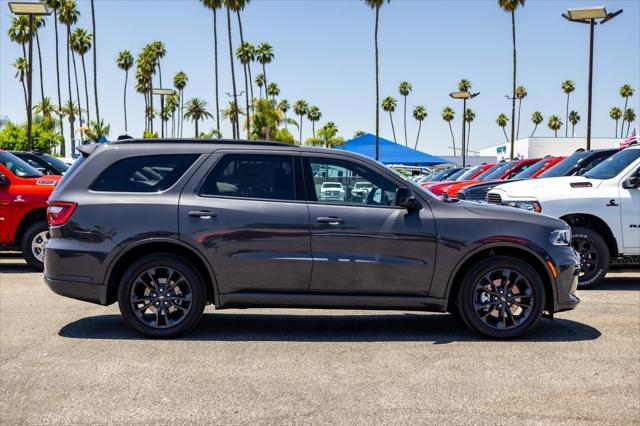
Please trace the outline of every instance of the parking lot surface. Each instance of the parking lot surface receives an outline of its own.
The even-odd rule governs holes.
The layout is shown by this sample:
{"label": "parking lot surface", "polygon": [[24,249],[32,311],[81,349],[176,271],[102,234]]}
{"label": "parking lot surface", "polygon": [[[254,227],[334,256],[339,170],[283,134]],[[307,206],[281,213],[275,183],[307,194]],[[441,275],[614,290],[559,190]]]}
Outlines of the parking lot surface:
{"label": "parking lot surface", "polygon": [[640,272],[611,272],[601,289],[579,292],[582,302],[576,311],[558,314],[554,321],[543,319],[538,328],[523,339],[509,342],[479,339],[450,315],[407,312],[299,310],[233,310],[216,312],[209,306],[199,327],[187,337],[168,341],[149,340],[136,335],[120,318],[116,304],[105,308],[57,296],[45,287],[40,274],[31,272],[17,254],[2,253],[0,261],[0,425],[12,424],[201,423],[246,423],[269,424],[296,423],[410,423],[443,422],[461,424],[640,424]]}

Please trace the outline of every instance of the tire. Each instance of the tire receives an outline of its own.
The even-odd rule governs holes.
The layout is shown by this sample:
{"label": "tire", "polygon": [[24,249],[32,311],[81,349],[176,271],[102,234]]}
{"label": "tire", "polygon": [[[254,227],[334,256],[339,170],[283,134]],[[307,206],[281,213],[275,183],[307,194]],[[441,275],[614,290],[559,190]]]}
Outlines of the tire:
{"label": "tire", "polygon": [[49,233],[49,228],[46,221],[39,221],[29,226],[23,236],[20,246],[24,259],[30,267],[38,271],[43,271],[44,267],[44,246],[48,240]]}
{"label": "tire", "polygon": [[530,331],[538,322],[542,314],[545,302],[545,291],[543,283],[537,272],[525,262],[517,258],[505,256],[496,256],[479,261],[468,271],[457,295],[457,303],[460,316],[466,325],[474,332],[483,336],[499,339],[510,339],[519,337]]}
{"label": "tire", "polygon": [[572,246],[580,255],[580,259],[581,269],[578,284],[578,289],[586,289],[595,287],[603,281],[609,269],[610,263],[610,251],[603,237],[598,233],[591,229],[579,227],[572,228]]}
{"label": "tire", "polygon": [[156,338],[170,338],[186,333],[195,327],[202,316],[205,304],[205,289],[202,277],[192,265],[176,255],[147,255],[132,264],[124,274],[118,289],[118,304],[122,316],[133,329],[144,336]]}

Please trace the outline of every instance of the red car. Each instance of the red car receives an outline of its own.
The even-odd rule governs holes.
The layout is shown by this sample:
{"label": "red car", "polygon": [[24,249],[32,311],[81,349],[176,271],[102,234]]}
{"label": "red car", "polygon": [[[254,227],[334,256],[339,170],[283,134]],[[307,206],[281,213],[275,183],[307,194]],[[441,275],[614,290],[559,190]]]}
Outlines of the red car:
{"label": "red car", "polygon": [[426,186],[430,192],[436,195],[442,195],[443,192],[452,185],[457,183],[464,182],[475,179],[482,174],[493,167],[494,167],[494,164],[482,164],[482,165],[470,167],[461,175],[457,179],[453,181],[435,182],[431,185]]}
{"label": "red car", "polygon": [[46,215],[47,200],[62,176],[44,175],[27,163],[10,153],[0,150],[0,245],[12,247],[22,250],[23,256],[29,265],[38,270],[43,270],[44,247],[48,239],[48,227]]}
{"label": "red car", "polygon": [[539,157],[535,159],[513,160],[496,164],[494,167],[481,175],[476,180],[472,180],[465,182],[458,182],[455,184],[450,186],[446,189],[447,195],[451,198],[456,198],[459,191],[471,185],[492,180],[508,180],[541,160]]}

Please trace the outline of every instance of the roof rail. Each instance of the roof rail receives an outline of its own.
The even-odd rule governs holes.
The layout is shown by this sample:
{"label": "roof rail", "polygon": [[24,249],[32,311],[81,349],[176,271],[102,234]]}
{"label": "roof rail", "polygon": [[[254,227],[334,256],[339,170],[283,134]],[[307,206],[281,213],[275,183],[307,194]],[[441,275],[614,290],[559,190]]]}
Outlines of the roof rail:
{"label": "roof rail", "polygon": [[233,139],[214,139],[180,138],[173,139],[167,138],[164,139],[160,138],[142,139],[132,138],[130,139],[126,139],[110,142],[110,144],[130,144],[153,143],[175,143],[216,144],[239,145],[258,145],[292,147],[298,147],[298,145],[287,144],[282,142],[270,141],[237,140]]}

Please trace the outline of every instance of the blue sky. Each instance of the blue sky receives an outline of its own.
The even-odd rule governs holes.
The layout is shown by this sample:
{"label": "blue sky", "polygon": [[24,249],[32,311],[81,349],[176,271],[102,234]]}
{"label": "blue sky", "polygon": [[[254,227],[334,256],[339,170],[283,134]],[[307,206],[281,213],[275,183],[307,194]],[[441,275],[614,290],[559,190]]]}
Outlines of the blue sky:
{"label": "blue sky", "polygon": [[[447,97],[461,78],[469,78],[480,95],[468,105],[477,113],[471,132],[471,149],[504,142],[504,136],[494,120],[501,111],[510,114],[510,104],[504,97],[511,89],[511,29],[509,15],[499,10],[494,0],[456,1],[393,0],[382,8],[379,38],[381,61],[381,97],[391,95],[399,99],[394,119],[399,140],[403,141],[402,104],[397,91],[398,84],[405,79],[414,85],[408,100],[408,129],[410,144],[415,140],[417,125],[410,114],[415,104],[425,105],[429,114],[423,125],[418,148],[436,154],[450,154],[451,139],[447,124],[439,117],[443,106],[454,106],[458,115],[452,125],[459,145],[461,104]],[[282,96],[292,102],[301,98],[321,108],[323,116],[318,125],[333,120],[347,139],[358,129],[374,132],[375,112],[373,31],[374,13],[360,0],[253,0],[242,14],[245,39],[255,44],[266,41],[274,46],[275,61],[267,67],[267,78],[279,84]],[[570,104],[583,117],[575,136],[585,135],[588,55],[588,26],[565,21],[560,15],[566,8],[604,4],[610,12],[622,8],[624,13],[602,27],[596,26],[593,137],[613,137],[614,123],[607,114],[611,106],[624,106],[617,89],[624,83],[640,88],[640,1],[591,1],[529,0],[517,14],[519,83],[527,87],[529,94],[522,106],[521,138],[532,130],[529,118],[533,110],[564,117],[565,97],[559,86],[564,79],[573,79],[576,85]],[[162,63],[164,85],[180,69],[190,75],[185,97],[203,97],[214,110],[212,15],[196,0],[96,0],[98,36],[98,72],[101,115],[112,126],[112,138],[124,130],[122,98],[124,73],[114,65],[118,50],[129,49],[135,56],[145,44],[158,39],[166,42],[167,54]],[[11,64],[20,53],[20,47],[10,42],[6,34],[11,18],[6,0],[0,1],[0,114],[15,120],[25,120],[23,93]],[[40,35],[44,54],[46,94],[56,99],[53,23],[52,18]],[[231,90],[225,14],[219,14],[219,39],[221,104]],[[139,136],[143,128],[143,98],[132,89],[128,93],[129,132]],[[80,0],[80,26],[91,29],[90,1]],[[381,111],[381,136],[393,138],[388,115]],[[60,50],[62,81],[66,82],[64,52]],[[636,93],[629,105],[639,111],[640,93]],[[204,131],[216,126],[212,119],[199,126]],[[34,103],[39,102],[38,80],[34,80]],[[221,128],[226,137],[232,135],[228,121]],[[235,67],[239,86],[243,85],[241,67]],[[185,136],[193,133],[193,123],[185,123]],[[311,126],[304,121],[304,138],[310,136]],[[536,135],[553,135],[546,125]],[[234,47],[240,42],[237,30],[234,34]]]}

